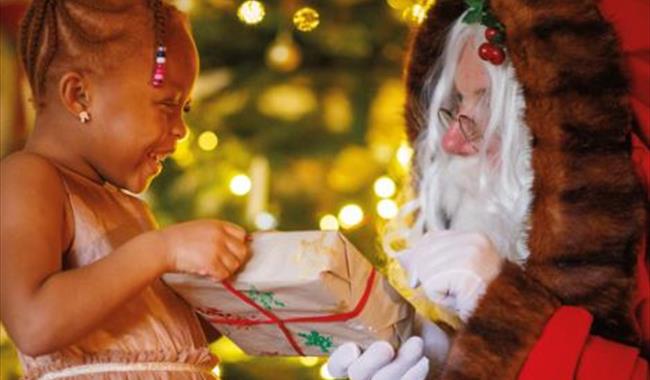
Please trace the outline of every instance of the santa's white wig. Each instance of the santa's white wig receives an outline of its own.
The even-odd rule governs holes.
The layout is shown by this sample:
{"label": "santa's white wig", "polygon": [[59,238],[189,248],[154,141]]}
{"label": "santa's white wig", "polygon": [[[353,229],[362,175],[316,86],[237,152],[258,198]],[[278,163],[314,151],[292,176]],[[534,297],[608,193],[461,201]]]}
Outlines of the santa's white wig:
{"label": "santa's white wig", "polygon": [[410,246],[426,232],[447,229],[463,230],[469,232],[482,232],[488,236],[501,255],[515,262],[524,261],[528,254],[525,243],[526,221],[531,199],[530,190],[532,179],[530,163],[530,134],[523,122],[524,100],[520,86],[515,77],[514,69],[509,60],[498,66],[485,61],[483,66],[489,78],[489,88],[484,98],[485,114],[481,116],[487,122],[483,142],[498,141],[496,154],[487,155],[488,142],[480,145],[478,155],[467,157],[458,157],[450,155],[441,148],[441,139],[446,130],[437,116],[440,107],[448,108],[453,102],[456,69],[463,49],[471,38],[477,47],[484,41],[485,26],[461,22],[464,15],[452,24],[441,58],[428,74],[422,93],[422,104],[426,105],[426,127],[420,134],[415,142],[416,154],[412,173],[413,197],[403,205],[398,216],[388,224],[382,240],[384,250],[390,254],[395,254],[395,242],[400,241]]}

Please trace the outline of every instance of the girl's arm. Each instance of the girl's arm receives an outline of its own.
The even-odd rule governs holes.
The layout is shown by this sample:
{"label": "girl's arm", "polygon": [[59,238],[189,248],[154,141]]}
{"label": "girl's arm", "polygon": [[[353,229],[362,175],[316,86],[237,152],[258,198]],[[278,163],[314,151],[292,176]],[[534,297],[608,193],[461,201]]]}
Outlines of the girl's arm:
{"label": "girl's arm", "polygon": [[3,161],[1,173],[1,201],[0,300],[1,318],[8,331],[21,351],[31,356],[37,356],[70,344],[87,334],[120,305],[139,293],[153,280],[169,269],[164,247],[156,232],[145,233],[132,239],[106,257],[90,265],[73,270],[62,271],[62,253],[70,242],[69,228],[66,223],[66,195],[57,170],[44,159],[25,154],[20,154]]}
{"label": "girl's arm", "polygon": [[66,194],[56,169],[44,159],[26,154],[19,154],[2,162],[1,194],[0,307],[0,316],[8,331],[21,351],[31,356],[48,353],[75,342],[89,333],[127,301],[134,297],[164,272],[173,271],[205,274],[217,280],[226,279],[246,261],[248,252],[245,242],[245,231],[238,227],[222,222],[210,220],[188,222],[168,227],[163,230],[146,232],[132,239],[105,257],[87,266],[62,272],[62,253],[66,250],[71,238],[66,220]]}

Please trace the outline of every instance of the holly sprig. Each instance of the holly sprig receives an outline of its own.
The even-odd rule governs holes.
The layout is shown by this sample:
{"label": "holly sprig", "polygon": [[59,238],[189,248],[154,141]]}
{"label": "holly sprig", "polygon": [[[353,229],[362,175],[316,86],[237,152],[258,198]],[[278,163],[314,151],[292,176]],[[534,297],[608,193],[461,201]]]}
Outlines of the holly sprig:
{"label": "holly sprig", "polygon": [[479,23],[489,28],[493,28],[502,32],[506,31],[504,27],[490,11],[486,0],[464,0],[468,7],[468,11],[462,21],[468,24]]}

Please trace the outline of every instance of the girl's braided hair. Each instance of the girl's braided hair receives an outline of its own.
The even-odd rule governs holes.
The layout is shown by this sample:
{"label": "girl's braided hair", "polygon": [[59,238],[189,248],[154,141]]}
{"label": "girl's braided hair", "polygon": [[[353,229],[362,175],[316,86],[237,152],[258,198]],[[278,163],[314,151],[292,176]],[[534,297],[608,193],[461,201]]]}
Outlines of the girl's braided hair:
{"label": "girl's braided hair", "polygon": [[[160,0],[34,0],[30,5],[21,23],[20,36],[20,51],[22,62],[32,90],[34,101],[37,107],[42,106],[48,79],[57,79],[64,69],[74,69],[101,72],[119,63],[121,58],[140,50],[150,52],[151,61],[153,66],[155,47],[164,45],[165,32],[168,15],[173,7]],[[153,32],[153,39],[143,38],[149,30]]]}

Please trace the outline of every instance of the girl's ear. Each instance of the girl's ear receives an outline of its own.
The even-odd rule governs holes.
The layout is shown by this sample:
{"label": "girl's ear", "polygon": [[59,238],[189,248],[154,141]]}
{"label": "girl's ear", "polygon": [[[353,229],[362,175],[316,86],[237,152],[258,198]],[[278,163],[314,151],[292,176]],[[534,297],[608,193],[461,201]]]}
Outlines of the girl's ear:
{"label": "girl's ear", "polygon": [[89,109],[91,100],[88,81],[82,74],[75,72],[68,72],[63,74],[59,82],[59,94],[61,101],[65,108],[77,118],[80,113]]}

